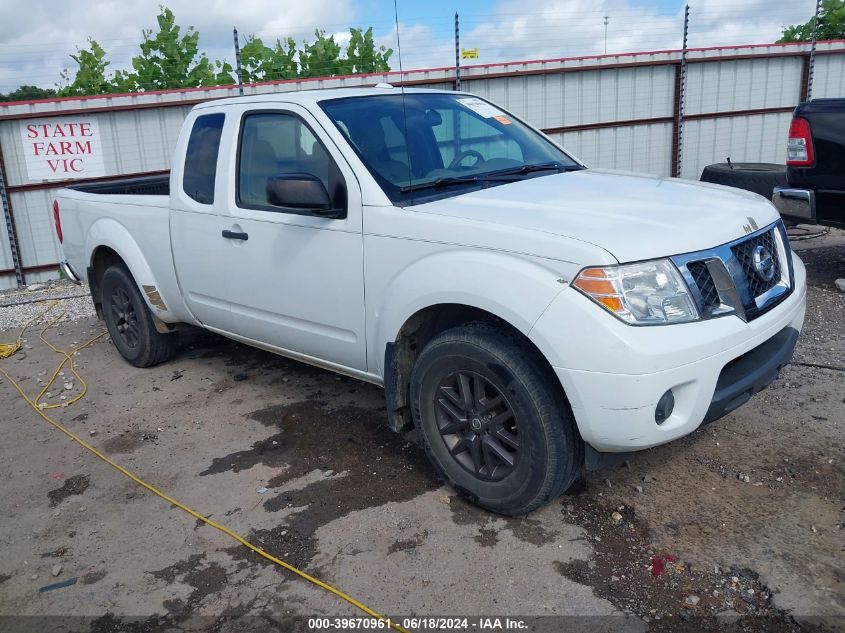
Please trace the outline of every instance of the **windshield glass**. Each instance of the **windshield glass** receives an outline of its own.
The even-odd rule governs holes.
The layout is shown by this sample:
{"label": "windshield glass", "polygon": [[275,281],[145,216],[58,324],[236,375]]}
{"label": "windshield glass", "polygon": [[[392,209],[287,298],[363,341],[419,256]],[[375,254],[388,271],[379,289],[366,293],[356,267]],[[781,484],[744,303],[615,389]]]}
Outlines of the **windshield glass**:
{"label": "windshield glass", "polygon": [[320,105],[343,134],[391,200],[397,204],[407,204],[434,196],[455,195],[467,190],[511,182],[523,178],[534,177],[582,167],[544,137],[488,102],[472,95],[408,92],[403,99],[401,94],[354,97],[322,101]]}

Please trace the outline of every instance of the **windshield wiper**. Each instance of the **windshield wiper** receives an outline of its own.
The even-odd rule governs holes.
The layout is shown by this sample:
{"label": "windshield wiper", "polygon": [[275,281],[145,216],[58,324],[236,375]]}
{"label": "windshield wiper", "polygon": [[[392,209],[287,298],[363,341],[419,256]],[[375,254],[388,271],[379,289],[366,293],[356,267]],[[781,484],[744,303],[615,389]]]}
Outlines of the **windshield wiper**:
{"label": "windshield wiper", "polygon": [[408,185],[400,188],[400,192],[405,193],[422,190],[447,188],[451,186],[508,180],[520,176],[542,171],[571,171],[583,169],[582,165],[564,165],[558,162],[550,162],[538,164],[527,164],[503,170],[491,172],[486,174],[448,177],[442,177],[432,181]]}
{"label": "windshield wiper", "polygon": [[463,176],[461,177],[443,177],[432,181],[408,185],[400,188],[400,192],[404,193],[427,189],[438,189],[456,185],[471,184],[479,182],[478,176]]}
{"label": "windshield wiper", "polygon": [[488,173],[485,179],[492,180],[502,177],[506,177],[526,175],[530,173],[553,170],[559,172],[583,169],[582,165],[564,165],[558,162],[548,162],[550,163],[528,164]]}

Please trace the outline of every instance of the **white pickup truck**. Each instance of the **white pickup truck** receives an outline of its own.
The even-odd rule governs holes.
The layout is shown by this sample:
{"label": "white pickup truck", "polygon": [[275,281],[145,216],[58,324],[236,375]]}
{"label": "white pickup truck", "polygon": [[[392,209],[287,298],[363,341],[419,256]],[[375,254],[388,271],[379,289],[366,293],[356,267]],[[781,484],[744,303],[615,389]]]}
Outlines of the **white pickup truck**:
{"label": "white pickup truck", "polygon": [[505,514],[524,514],[555,498],[571,484],[582,467],[595,468],[624,453],[666,443],[732,411],[770,383],[791,357],[805,314],[805,268],[791,250],[777,210],[763,197],[720,186],[588,168],[537,130],[485,100],[465,93],[384,87],[301,92],[219,100],[195,106],[184,122],[169,177],[126,180],[60,190],[53,211],[70,278],[85,279],[119,353],[138,368],[164,362],[177,350],[177,330],[184,324],[203,327],[239,341],[385,387],[389,425],[398,432],[416,428],[435,469],[458,491],[480,506]]}

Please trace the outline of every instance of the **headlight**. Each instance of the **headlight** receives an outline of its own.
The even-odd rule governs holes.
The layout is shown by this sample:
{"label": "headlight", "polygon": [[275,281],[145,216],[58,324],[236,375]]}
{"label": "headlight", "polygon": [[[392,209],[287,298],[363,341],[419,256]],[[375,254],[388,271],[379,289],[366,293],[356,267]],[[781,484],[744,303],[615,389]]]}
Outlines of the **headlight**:
{"label": "headlight", "polygon": [[572,284],[577,289],[623,321],[636,325],[654,325],[689,322],[699,320],[699,314],[680,272],[668,259],[657,260],[624,265],[587,268],[581,271]]}

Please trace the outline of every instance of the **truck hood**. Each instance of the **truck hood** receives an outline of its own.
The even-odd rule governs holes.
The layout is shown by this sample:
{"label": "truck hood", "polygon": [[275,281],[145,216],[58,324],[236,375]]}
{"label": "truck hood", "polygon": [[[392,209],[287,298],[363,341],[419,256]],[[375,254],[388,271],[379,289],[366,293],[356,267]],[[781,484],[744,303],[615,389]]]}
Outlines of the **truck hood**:
{"label": "truck hood", "polygon": [[[526,229],[553,234],[594,244],[608,251],[621,263],[698,251],[732,241],[753,230],[776,221],[780,217],[773,205],[759,195],[720,185],[607,170],[586,169],[577,171],[528,179],[415,206],[414,211],[450,216],[499,225],[505,228]],[[520,250],[530,252],[530,245],[520,244]]]}

